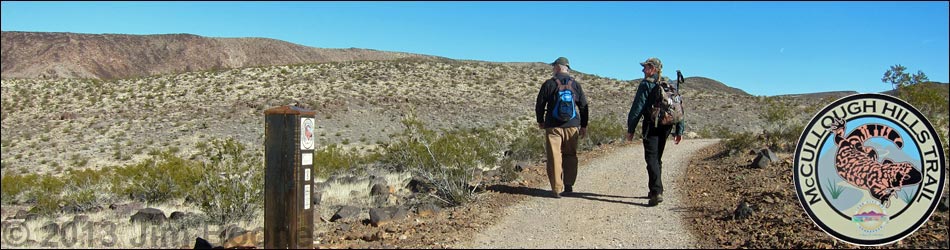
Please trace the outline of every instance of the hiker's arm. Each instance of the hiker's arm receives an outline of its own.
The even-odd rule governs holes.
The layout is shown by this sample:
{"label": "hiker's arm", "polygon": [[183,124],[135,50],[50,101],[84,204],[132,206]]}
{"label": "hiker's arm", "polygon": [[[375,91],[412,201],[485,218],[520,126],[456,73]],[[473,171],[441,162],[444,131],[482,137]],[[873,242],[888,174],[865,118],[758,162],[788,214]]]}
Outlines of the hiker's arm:
{"label": "hiker's arm", "polygon": [[584,92],[580,83],[575,84],[577,87],[579,100],[578,100],[577,104],[581,118],[581,127],[585,129],[588,125],[589,117],[589,109],[587,100],[585,92]]}
{"label": "hiker's arm", "polygon": [[685,120],[681,120],[681,121],[675,124],[676,125],[675,130],[673,134],[676,135],[683,135],[685,124]]}
{"label": "hiker's arm", "polygon": [[640,120],[642,111],[646,103],[648,86],[647,87],[646,82],[641,82],[637,89],[636,93],[633,100],[632,105],[628,114],[627,125],[627,134],[633,134],[636,127]]}
{"label": "hiker's arm", "polygon": [[546,82],[542,84],[542,85],[537,96],[536,106],[535,110],[537,123],[539,124],[539,125],[544,123],[544,115],[546,107],[546,97],[545,93],[547,93],[547,89],[544,88],[547,86]]}

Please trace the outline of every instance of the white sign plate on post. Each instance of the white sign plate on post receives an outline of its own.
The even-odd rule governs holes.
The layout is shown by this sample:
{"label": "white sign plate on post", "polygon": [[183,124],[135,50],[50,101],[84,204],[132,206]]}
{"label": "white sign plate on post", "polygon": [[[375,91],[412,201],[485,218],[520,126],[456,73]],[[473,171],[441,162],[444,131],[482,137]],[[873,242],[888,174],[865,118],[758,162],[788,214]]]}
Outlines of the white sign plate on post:
{"label": "white sign plate on post", "polygon": [[312,153],[303,153],[301,156],[301,165],[304,166],[312,165],[313,155]]}
{"label": "white sign plate on post", "polygon": [[311,169],[309,168],[305,168],[304,171],[305,169],[304,174],[305,172],[305,177],[304,181],[310,181],[310,177],[311,175],[310,173]]}
{"label": "white sign plate on post", "polygon": [[300,129],[301,133],[300,144],[302,150],[310,150],[314,149],[314,118],[301,118],[301,124]]}
{"label": "white sign plate on post", "polygon": [[311,196],[311,191],[309,183],[308,185],[304,185],[304,191],[303,189],[304,195],[304,209],[309,209],[310,207],[311,202],[312,202],[310,198]]}

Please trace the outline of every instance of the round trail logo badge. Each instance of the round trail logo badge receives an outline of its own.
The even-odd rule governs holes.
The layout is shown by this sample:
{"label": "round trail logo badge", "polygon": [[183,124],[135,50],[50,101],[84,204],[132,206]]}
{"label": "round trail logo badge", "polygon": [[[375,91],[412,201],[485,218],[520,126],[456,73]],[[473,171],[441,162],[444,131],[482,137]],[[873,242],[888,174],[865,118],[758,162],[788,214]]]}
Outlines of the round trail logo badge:
{"label": "round trail logo badge", "polygon": [[300,143],[301,149],[305,150],[309,150],[314,149],[314,118],[301,118],[301,125],[300,130],[301,134]]}
{"label": "round trail logo badge", "polygon": [[820,111],[806,126],[798,142],[793,165],[795,185],[799,202],[813,221],[824,231],[835,238],[852,244],[868,246],[890,244],[911,234],[927,221],[938,204],[945,185],[946,168],[943,147],[932,125],[915,108],[901,100],[887,95],[877,94],[856,94],[837,100]]}

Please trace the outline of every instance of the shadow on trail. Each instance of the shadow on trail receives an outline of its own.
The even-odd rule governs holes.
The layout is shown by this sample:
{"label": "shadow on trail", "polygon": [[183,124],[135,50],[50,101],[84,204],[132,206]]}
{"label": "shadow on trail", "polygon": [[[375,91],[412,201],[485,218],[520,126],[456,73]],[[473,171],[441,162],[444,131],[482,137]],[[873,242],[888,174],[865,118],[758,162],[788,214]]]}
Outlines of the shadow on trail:
{"label": "shadow on trail", "polygon": [[619,200],[609,199],[605,198],[616,198],[620,199],[624,198],[629,199],[631,198],[636,199],[648,199],[645,196],[637,197],[609,195],[591,193],[575,192],[573,193],[564,195],[564,197],[585,199],[597,201],[625,204],[631,205],[635,205],[643,207],[651,207],[646,203],[630,202]]}
{"label": "shadow on trail", "polygon": [[516,187],[504,185],[493,185],[486,188],[486,190],[494,191],[496,192],[510,194],[524,195],[538,197],[549,198],[553,198],[552,192],[549,190],[544,190],[536,188],[526,187]]}
{"label": "shadow on trail", "polygon": [[[562,198],[577,198],[598,201],[614,203],[633,205],[644,207],[650,207],[648,203],[630,202],[616,199],[640,199],[645,200],[649,198],[645,196],[632,197],[628,196],[608,195],[602,194],[579,192],[574,192],[569,194],[562,194]],[[517,187],[505,185],[493,185],[486,188],[488,190],[501,193],[521,195],[546,198],[554,198],[550,190],[541,189],[529,187]]]}

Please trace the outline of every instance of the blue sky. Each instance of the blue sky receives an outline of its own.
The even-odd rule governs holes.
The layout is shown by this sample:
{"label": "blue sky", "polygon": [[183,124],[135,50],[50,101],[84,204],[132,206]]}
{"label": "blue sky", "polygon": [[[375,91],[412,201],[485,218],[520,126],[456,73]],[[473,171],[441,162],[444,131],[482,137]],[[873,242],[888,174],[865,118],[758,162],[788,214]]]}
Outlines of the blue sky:
{"label": "blue sky", "polygon": [[2,31],[13,31],[140,34],[187,33],[211,37],[266,37],[314,47],[331,48],[361,48],[418,53],[454,58],[501,62],[549,62],[560,56],[568,57],[574,70],[624,80],[643,77],[638,63],[649,57],[659,57],[664,63],[667,76],[679,69],[687,76],[702,76],[712,78],[755,95],[769,95],[848,90],[877,93],[891,88],[879,80],[890,65],[903,64],[910,72],[923,71],[934,81],[948,82],[948,39],[950,27],[948,2],[7,2],[2,3]]}

